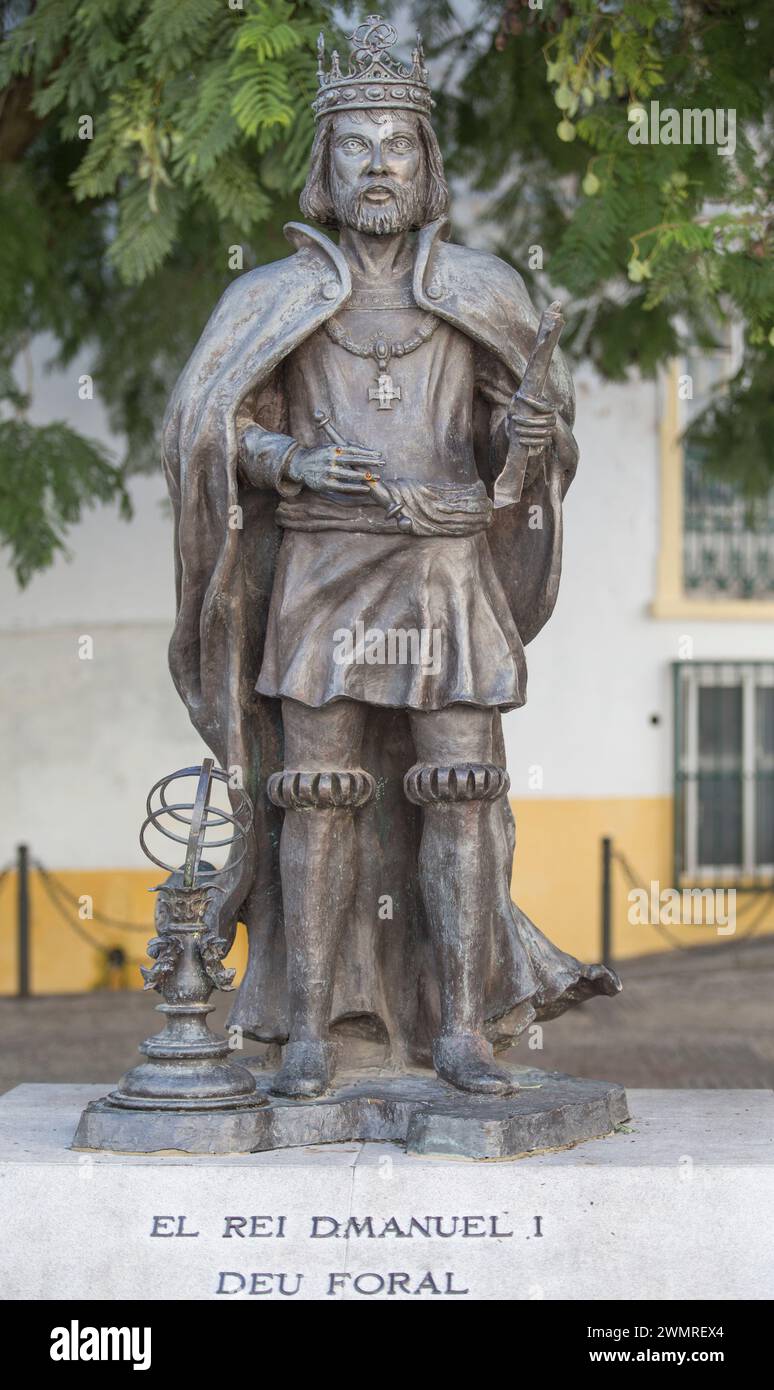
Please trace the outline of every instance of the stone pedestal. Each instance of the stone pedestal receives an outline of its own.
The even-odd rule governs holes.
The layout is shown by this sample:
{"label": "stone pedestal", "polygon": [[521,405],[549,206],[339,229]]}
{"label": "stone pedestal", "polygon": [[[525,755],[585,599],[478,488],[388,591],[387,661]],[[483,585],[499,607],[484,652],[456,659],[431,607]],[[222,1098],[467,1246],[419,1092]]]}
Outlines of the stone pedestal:
{"label": "stone pedestal", "polygon": [[[334,1092],[316,1101],[295,1101],[271,1097],[266,1105],[187,1113],[186,1109],[130,1110],[116,1106],[109,1097],[90,1105],[81,1118],[74,1141],[75,1148],[145,1153],[168,1150],[196,1153],[256,1152],[309,1145],[355,1141],[400,1143],[408,1153],[445,1155],[481,1159],[513,1157],[561,1147],[609,1134],[629,1117],[625,1093],[621,1086],[520,1067],[512,1069],[521,1089],[513,1097],[495,1098],[464,1095],[426,1071],[396,1076],[377,1071],[365,1076],[339,1077]],[[268,1093],[272,1077],[255,1072],[259,1100]]]}
{"label": "stone pedestal", "polygon": [[630,1091],[630,1122],[609,1137],[519,1160],[491,1162],[408,1154],[397,1144],[350,1142],[238,1155],[129,1155],[76,1151],[70,1146],[83,1108],[104,1094],[104,1086],[25,1085],[0,1098],[0,1176],[3,1198],[0,1298],[290,1300],[421,1301],[599,1299],[769,1299],[774,1293],[774,1253],[770,1236],[774,1198],[774,1097],[767,1091]]}

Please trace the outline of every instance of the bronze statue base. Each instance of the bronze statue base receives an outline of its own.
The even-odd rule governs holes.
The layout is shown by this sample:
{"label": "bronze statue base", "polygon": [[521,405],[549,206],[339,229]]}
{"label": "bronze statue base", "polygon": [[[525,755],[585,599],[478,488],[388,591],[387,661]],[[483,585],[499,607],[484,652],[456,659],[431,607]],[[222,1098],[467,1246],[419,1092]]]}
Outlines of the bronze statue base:
{"label": "bronze statue base", "polygon": [[[479,1159],[515,1158],[609,1135],[628,1119],[627,1095],[620,1085],[515,1066],[513,1079],[521,1088],[515,1095],[499,1098],[465,1095],[426,1071],[397,1074],[376,1070],[341,1076],[332,1092],[316,1100],[296,1101],[270,1097],[267,1104],[195,1111],[123,1108],[111,1104],[108,1097],[93,1103],[83,1112],[73,1143],[73,1148],[146,1153],[168,1150],[196,1154],[261,1152],[274,1149],[356,1141],[391,1142],[402,1145],[408,1153]],[[255,1072],[258,1098],[267,1093],[274,1074],[259,1070]]]}

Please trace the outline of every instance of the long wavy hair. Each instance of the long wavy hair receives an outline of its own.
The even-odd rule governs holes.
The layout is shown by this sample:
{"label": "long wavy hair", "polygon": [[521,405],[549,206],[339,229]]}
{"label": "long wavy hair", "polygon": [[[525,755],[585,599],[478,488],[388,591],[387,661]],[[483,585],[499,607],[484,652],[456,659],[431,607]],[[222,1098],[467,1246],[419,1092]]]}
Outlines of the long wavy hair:
{"label": "long wavy hair", "polygon": [[[299,199],[300,208],[304,215],[324,226],[338,228],[339,224],[331,194],[330,179],[331,168],[330,149],[335,112],[320,119],[312,147],[308,177]],[[415,226],[420,227],[444,215],[448,211],[449,196],[440,148],[434,131],[428,119],[422,114],[414,113],[418,134],[422,143],[424,155],[425,198],[419,202],[419,210]],[[356,120],[367,116],[378,123],[378,113],[362,111],[347,113]]]}

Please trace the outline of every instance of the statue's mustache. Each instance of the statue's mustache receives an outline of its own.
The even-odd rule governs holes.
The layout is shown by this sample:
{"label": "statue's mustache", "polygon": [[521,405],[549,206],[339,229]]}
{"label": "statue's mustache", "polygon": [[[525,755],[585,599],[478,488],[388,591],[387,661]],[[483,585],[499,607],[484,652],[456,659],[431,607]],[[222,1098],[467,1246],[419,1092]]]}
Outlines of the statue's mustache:
{"label": "statue's mustache", "polygon": [[399,209],[403,210],[412,204],[415,194],[411,188],[396,183],[389,179],[373,179],[348,187],[341,185],[334,187],[334,197],[347,208],[370,212],[378,210],[380,204],[371,202],[368,195],[377,192],[386,194]]}
{"label": "statue's mustache", "polygon": [[398,196],[401,190],[400,186],[396,185],[390,178],[375,178],[367,181],[363,181],[355,187],[355,192],[360,196],[373,191],[382,191],[391,193],[394,196]]}

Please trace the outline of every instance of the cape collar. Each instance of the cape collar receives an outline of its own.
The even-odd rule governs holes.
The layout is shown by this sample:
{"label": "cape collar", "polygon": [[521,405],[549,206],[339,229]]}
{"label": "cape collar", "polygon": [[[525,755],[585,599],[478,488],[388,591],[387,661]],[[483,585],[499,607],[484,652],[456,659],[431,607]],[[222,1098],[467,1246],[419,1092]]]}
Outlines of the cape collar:
{"label": "cape collar", "polygon": [[[439,241],[448,239],[450,228],[449,220],[444,216],[428,224],[419,230],[415,250],[413,280],[414,295],[418,304],[432,308],[432,300],[438,297],[439,286],[434,282],[432,266],[435,250]],[[290,222],[283,227],[286,238],[298,251],[311,250],[322,254],[330,264],[328,268],[335,271],[338,277],[341,294],[340,303],[351,294],[352,284],[349,268],[346,258],[336,244],[325,234],[302,223]]]}

